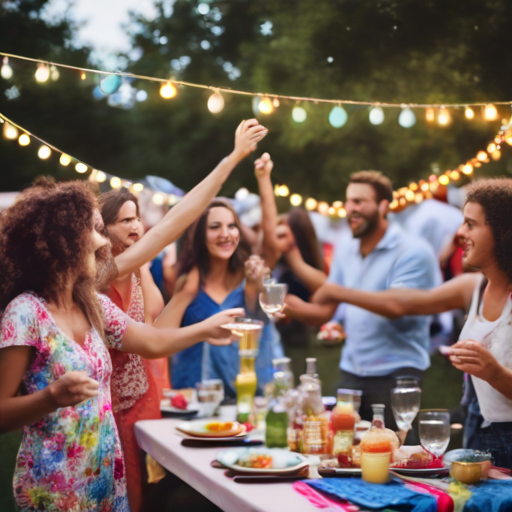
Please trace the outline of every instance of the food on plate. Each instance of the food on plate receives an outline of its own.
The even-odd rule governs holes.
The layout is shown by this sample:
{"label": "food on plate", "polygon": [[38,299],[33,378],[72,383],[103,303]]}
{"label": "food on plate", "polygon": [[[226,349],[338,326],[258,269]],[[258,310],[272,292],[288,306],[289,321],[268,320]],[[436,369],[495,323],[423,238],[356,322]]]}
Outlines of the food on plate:
{"label": "food on plate", "polygon": [[232,430],[236,427],[235,423],[231,422],[211,422],[206,425],[206,430],[207,430],[211,432],[228,432]]}
{"label": "food on plate", "polygon": [[171,398],[170,402],[171,406],[172,406],[179,409],[186,410],[188,406],[188,402],[184,395],[180,394],[176,394]]}
{"label": "food on plate", "polygon": [[240,466],[249,468],[260,469],[268,469],[272,468],[272,458],[269,454],[263,453],[249,453],[242,456],[237,462]]}
{"label": "food on plate", "polygon": [[398,449],[395,449],[393,455],[393,461],[390,467],[393,468],[420,469],[435,469],[444,467],[442,459],[434,458],[433,455],[427,452],[420,446],[403,446]]}

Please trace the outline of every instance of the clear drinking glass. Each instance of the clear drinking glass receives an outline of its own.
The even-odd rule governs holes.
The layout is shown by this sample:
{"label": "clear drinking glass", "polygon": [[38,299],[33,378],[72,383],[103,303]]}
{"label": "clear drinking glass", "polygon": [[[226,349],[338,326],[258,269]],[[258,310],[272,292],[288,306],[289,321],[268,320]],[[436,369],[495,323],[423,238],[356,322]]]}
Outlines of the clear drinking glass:
{"label": "clear drinking glass", "polygon": [[263,290],[260,292],[259,297],[260,306],[270,319],[274,318],[276,314],[281,312],[284,310],[285,298],[289,287],[285,284],[273,282],[275,280],[267,280],[263,282]]}
{"label": "clear drinking glass", "polygon": [[222,325],[222,327],[231,331],[235,336],[240,336],[239,347],[239,353],[241,357],[256,357],[258,353],[259,337],[263,328],[264,324],[263,322],[255,319],[242,317],[235,317],[233,321],[227,324]]}
{"label": "clear drinking glass", "polygon": [[360,408],[361,402],[361,398],[363,393],[362,390],[346,389],[337,389],[337,402],[342,401],[348,401],[352,403],[354,407],[354,410],[358,413]]}
{"label": "clear drinking glass", "polygon": [[399,436],[402,443],[404,442],[408,431],[412,428],[412,423],[420,409],[421,397],[421,389],[417,380],[413,379],[401,379],[397,381],[397,386],[391,390],[391,404],[394,417],[400,431]]}
{"label": "clear drinking glass", "polygon": [[419,431],[420,443],[426,451],[438,458],[443,455],[447,448],[450,440],[450,415],[447,410],[437,409],[421,410],[419,414]]}

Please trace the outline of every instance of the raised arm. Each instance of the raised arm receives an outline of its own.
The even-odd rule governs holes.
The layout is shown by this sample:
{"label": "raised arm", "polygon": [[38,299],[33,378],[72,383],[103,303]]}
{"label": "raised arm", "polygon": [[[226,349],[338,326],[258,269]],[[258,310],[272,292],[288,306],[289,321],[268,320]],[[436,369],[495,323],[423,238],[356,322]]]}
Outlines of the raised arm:
{"label": "raised arm", "polygon": [[310,293],[314,293],[319,288],[326,282],[327,278],[326,274],[321,270],[315,268],[306,263],[303,258],[298,247],[293,246],[288,252],[284,253],[284,257],[293,273],[299,278],[309,291]]}
{"label": "raised arm", "polygon": [[169,211],[161,221],[144,235],[138,243],[134,244],[115,258],[120,278],[138,269],[153,258],[165,247],[177,239],[186,228],[196,220],[217,193],[236,165],[247,156],[256,149],[258,142],[267,134],[267,130],[254,119],[243,121],[238,127],[235,134],[235,146],[233,152],[221,161],[213,171],[195,187],[175,206]]}
{"label": "raised arm", "polygon": [[156,317],[160,314],[164,307],[164,301],[161,293],[154,280],[149,268],[148,264],[141,266],[141,284],[144,301],[145,319],[147,323],[153,323]]}
{"label": "raised arm", "polygon": [[262,254],[268,267],[272,270],[281,256],[281,253],[278,248],[278,241],[276,232],[277,222],[277,211],[271,178],[271,172],[273,168],[273,161],[268,153],[264,153],[259,159],[255,161],[255,173],[258,183],[262,214],[262,223],[263,239]]}
{"label": "raised arm", "polygon": [[428,290],[405,288],[394,288],[378,292],[369,292],[352,289],[331,283],[326,283],[313,295],[312,302],[319,304],[337,304],[343,302],[357,306],[372,312],[392,319],[407,315],[429,315],[460,308],[468,310],[470,305],[473,291],[480,278],[480,274],[463,274],[435,288]]}
{"label": "raised arm", "polygon": [[313,304],[302,300],[294,295],[290,294],[286,296],[284,313],[287,318],[294,319],[308,325],[319,326],[331,320],[335,313],[338,305],[334,302],[322,304]]}

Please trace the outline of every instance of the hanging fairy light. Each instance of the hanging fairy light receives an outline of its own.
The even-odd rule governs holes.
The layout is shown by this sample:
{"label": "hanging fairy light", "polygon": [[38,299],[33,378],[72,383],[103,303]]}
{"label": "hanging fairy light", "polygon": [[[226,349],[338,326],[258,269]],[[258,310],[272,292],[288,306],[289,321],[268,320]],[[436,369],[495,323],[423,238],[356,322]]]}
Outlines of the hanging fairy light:
{"label": "hanging fairy light", "polygon": [[141,183],[135,183],[133,186],[133,190],[136,192],[140,192],[144,189],[144,185]]}
{"label": "hanging fairy light", "polygon": [[50,68],[45,64],[38,64],[38,66],[34,76],[37,82],[42,83],[47,82],[50,77]]}
{"label": "hanging fairy light", "polygon": [[41,145],[38,151],[38,156],[39,158],[44,160],[49,158],[51,154],[51,150],[48,146],[44,145]]}
{"label": "hanging fairy light", "polygon": [[384,119],[384,112],[382,108],[378,106],[373,108],[372,108],[369,113],[369,120],[371,124],[375,125],[379,125],[383,123]]}
{"label": "hanging fairy light", "polygon": [[55,65],[52,65],[50,68],[50,77],[52,81],[57,81],[60,77],[60,73],[58,69]]}
{"label": "hanging fairy light", "polygon": [[426,111],[425,116],[426,114],[426,121],[429,122],[433,122],[435,119],[435,110],[432,108],[427,108]]}
{"label": "hanging fairy light", "polygon": [[345,218],[347,215],[345,208],[340,208],[338,211],[338,216],[341,218]]}
{"label": "hanging fairy light", "polygon": [[110,180],[110,185],[112,189],[118,189],[121,187],[122,183],[121,179],[118,177],[112,177]]}
{"label": "hanging fairy light", "polygon": [[319,202],[317,207],[320,214],[326,215],[328,212],[330,207],[329,206],[327,202],[322,201],[320,202]]}
{"label": "hanging fairy light", "polygon": [[81,80],[86,80],[86,79],[87,76],[85,72],[82,72],[80,76]]}
{"label": "hanging fairy light", "polygon": [[18,129],[7,122],[6,121],[3,125],[3,135],[5,139],[9,140],[13,140],[17,139],[19,134]]}
{"label": "hanging fairy light", "polygon": [[75,165],[75,169],[78,173],[82,174],[86,172],[88,168],[86,164],[79,162]]}
{"label": "hanging fairy light", "polygon": [[215,91],[209,98],[207,103],[207,107],[210,112],[216,114],[216,113],[220,113],[223,109],[225,104],[224,99],[220,92],[219,91]]}
{"label": "hanging fairy light", "polygon": [[292,111],[292,118],[295,122],[300,123],[304,122],[305,121],[307,117],[307,113],[305,109],[299,106],[295,106]]}
{"label": "hanging fairy light", "polygon": [[407,106],[406,106],[402,108],[402,112],[400,113],[398,121],[400,125],[401,126],[405,128],[411,128],[416,122],[416,118],[412,110]]}
{"label": "hanging fairy light", "polygon": [[30,143],[31,142],[30,138],[27,134],[23,133],[23,135],[22,133],[18,139],[18,142],[20,146],[28,146]]}
{"label": "hanging fairy light", "polygon": [[445,175],[441,175],[438,180],[440,185],[448,185],[450,180],[449,181],[449,177]]}
{"label": "hanging fairy light", "polygon": [[71,162],[72,160],[70,156],[64,153],[60,156],[59,163],[64,166],[68,166]]}
{"label": "hanging fairy light", "polygon": [[329,121],[331,125],[335,128],[339,128],[345,125],[347,121],[348,117],[347,113],[344,108],[340,105],[333,107],[329,115]]}
{"label": "hanging fairy light", "polygon": [[414,191],[410,190],[407,190],[404,197],[407,201],[411,202],[414,200],[415,196],[415,195]]}
{"label": "hanging fairy light", "polygon": [[496,144],[494,143],[490,143],[487,147],[487,152],[489,153],[493,153],[496,149]]}
{"label": "hanging fairy light", "polygon": [[3,79],[9,80],[13,76],[13,72],[12,68],[9,64],[9,60],[8,57],[4,57],[2,66],[0,70],[0,74]]}
{"label": "hanging fairy light", "polygon": [[285,185],[280,185],[277,190],[277,195],[281,197],[287,197],[289,194],[289,188]]}
{"label": "hanging fairy light", "polygon": [[260,101],[258,105],[258,109],[260,113],[267,115],[272,113],[274,111],[274,107],[269,97],[265,96]]}
{"label": "hanging fairy light", "polygon": [[317,201],[313,198],[308,198],[305,202],[305,208],[310,211],[315,210],[317,206]]}
{"label": "hanging fairy light", "polygon": [[280,102],[278,98],[274,98],[272,102],[273,106],[276,108],[280,106]]}
{"label": "hanging fairy light", "polygon": [[497,149],[491,153],[492,160],[498,161],[501,157],[501,151]]}
{"label": "hanging fairy light", "polygon": [[162,85],[160,89],[160,96],[165,99],[171,99],[175,97],[177,93],[177,89],[176,88],[171,81],[168,81],[168,82]]}
{"label": "hanging fairy light", "polygon": [[446,108],[442,107],[440,108],[438,112],[438,116],[437,121],[440,126],[446,126],[450,124],[451,122],[451,116],[449,112]]}
{"label": "hanging fairy light", "polygon": [[290,195],[290,202],[292,206],[299,206],[302,202],[302,196],[299,194],[295,194],[297,193]]}
{"label": "hanging fairy light", "polygon": [[493,104],[489,104],[485,106],[484,113],[484,118],[489,121],[497,120],[498,116],[498,112],[496,108]]}
{"label": "hanging fairy light", "polygon": [[122,85],[122,80],[120,76],[115,74],[107,76],[101,80],[100,85],[101,90],[104,94],[109,95],[116,93]]}
{"label": "hanging fairy light", "polygon": [[107,177],[105,173],[102,171],[97,171],[96,176],[96,180],[98,183],[102,183],[106,181]]}
{"label": "hanging fairy light", "polygon": [[480,161],[484,161],[486,160],[488,156],[486,152],[484,151],[479,151],[477,154],[476,158]]}
{"label": "hanging fairy light", "polygon": [[471,175],[473,172],[473,165],[469,163],[468,163],[462,166],[462,173],[466,175]]}
{"label": "hanging fairy light", "polygon": [[159,193],[155,193],[152,198],[153,203],[158,206],[163,205],[165,200],[163,195]]}
{"label": "hanging fairy light", "polygon": [[465,115],[466,119],[471,120],[474,118],[475,114],[472,108],[468,106],[465,109]]}

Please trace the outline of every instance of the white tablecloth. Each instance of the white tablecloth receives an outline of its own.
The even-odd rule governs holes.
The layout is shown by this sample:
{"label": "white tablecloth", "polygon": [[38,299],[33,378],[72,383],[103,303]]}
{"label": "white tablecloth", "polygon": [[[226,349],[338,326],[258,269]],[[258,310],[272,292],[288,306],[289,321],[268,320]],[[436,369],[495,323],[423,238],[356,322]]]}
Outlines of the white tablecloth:
{"label": "white tablecloth", "polygon": [[211,467],[210,463],[214,459],[219,448],[190,448],[181,446],[182,437],[175,432],[175,425],[180,421],[173,419],[139,421],[135,424],[135,431],[138,442],[142,449],[156,460],[169,471],[177,476],[198,491],[224,511],[229,512],[284,512],[288,511],[299,512],[319,511],[308,500],[294,491],[291,482],[259,484],[242,484],[236,483],[224,475],[224,470]]}

